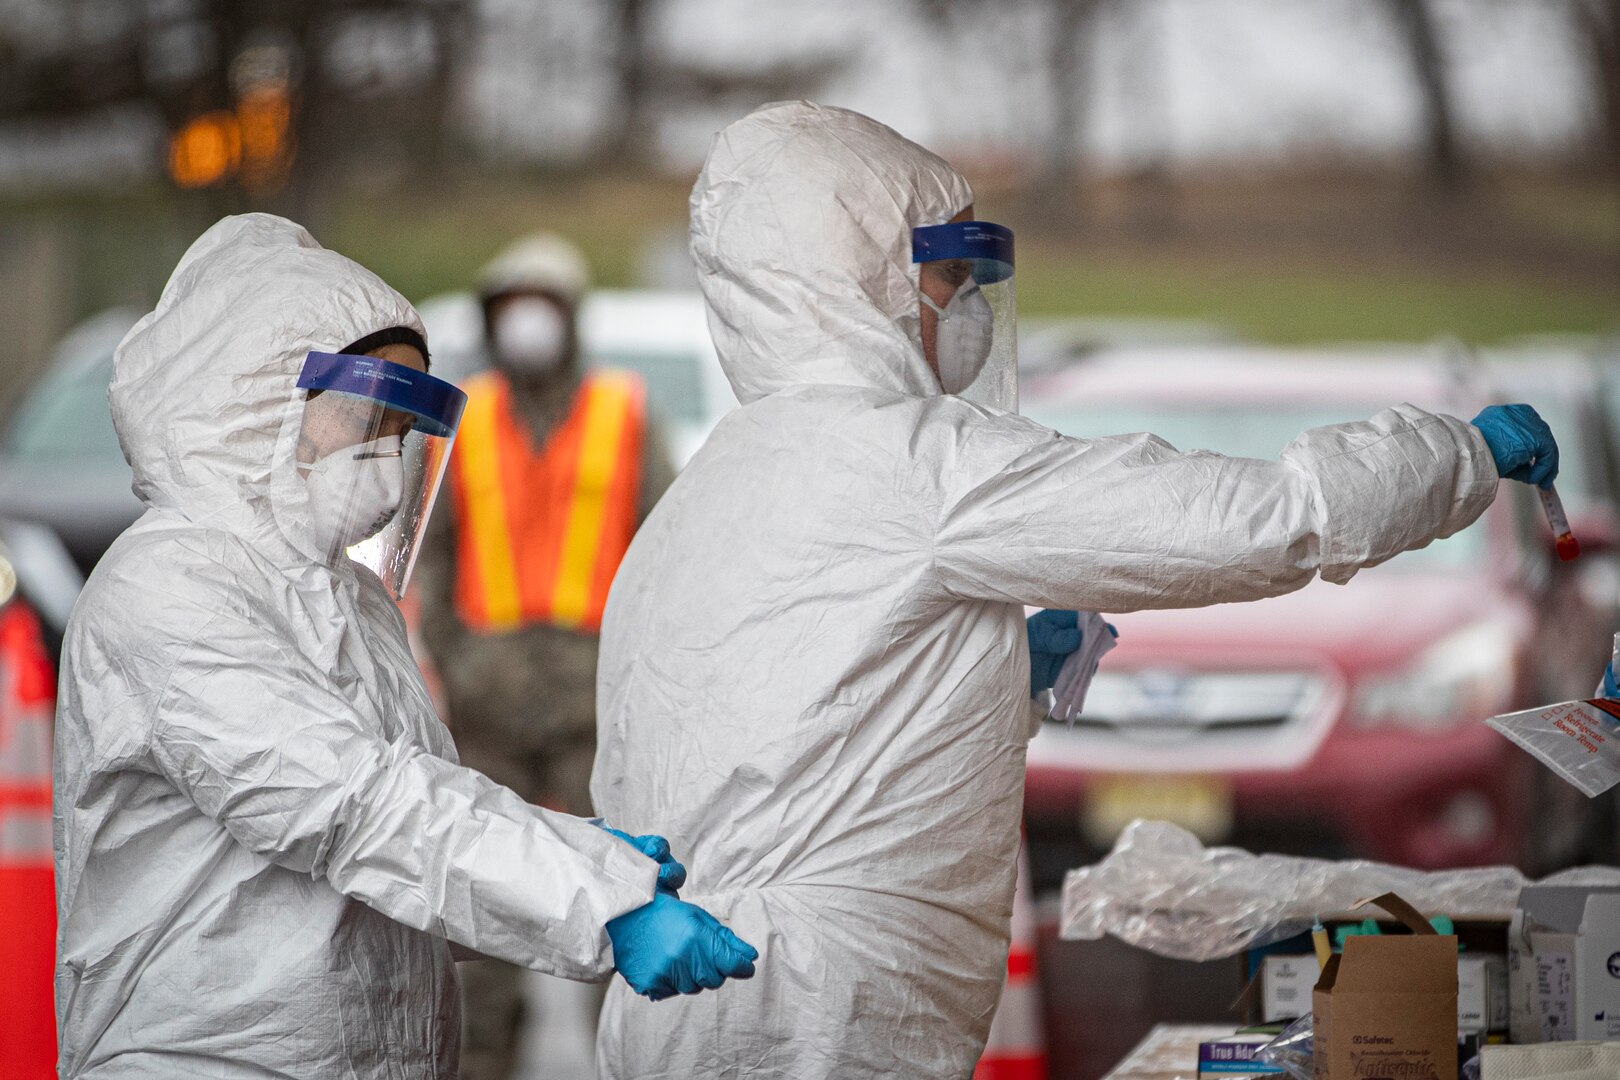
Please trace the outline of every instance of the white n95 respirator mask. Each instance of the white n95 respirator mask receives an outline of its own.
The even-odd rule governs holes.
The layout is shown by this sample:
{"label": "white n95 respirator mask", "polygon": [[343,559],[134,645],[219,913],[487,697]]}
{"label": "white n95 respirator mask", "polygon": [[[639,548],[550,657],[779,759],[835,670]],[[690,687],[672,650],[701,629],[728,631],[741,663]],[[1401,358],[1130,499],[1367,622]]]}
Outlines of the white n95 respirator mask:
{"label": "white n95 respirator mask", "polygon": [[329,556],[382,532],[399,510],[403,498],[404,476],[401,437],[388,436],[334,451],[311,464],[306,475],[310,513],[318,544]]}
{"label": "white n95 respirator mask", "polygon": [[936,313],[936,355],[942,389],[947,393],[959,394],[973,384],[981,372],[990,353],[994,332],[994,312],[978,284],[970,278],[962,284],[944,307],[940,307],[924,291],[919,293],[923,302]]}
{"label": "white n95 respirator mask", "polygon": [[493,325],[493,345],[502,363],[512,369],[536,374],[550,371],[559,366],[565,357],[568,340],[567,316],[554,304],[538,297],[523,297],[505,301]]}

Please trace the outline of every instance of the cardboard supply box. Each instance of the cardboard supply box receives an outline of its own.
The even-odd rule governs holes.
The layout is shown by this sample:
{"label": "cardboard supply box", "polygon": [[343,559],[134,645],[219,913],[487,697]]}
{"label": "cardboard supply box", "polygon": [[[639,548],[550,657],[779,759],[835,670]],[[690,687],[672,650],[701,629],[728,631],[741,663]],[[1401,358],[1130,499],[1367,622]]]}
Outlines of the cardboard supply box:
{"label": "cardboard supply box", "polygon": [[1371,901],[1401,920],[1412,934],[1349,937],[1343,953],[1331,957],[1313,992],[1315,1080],[1452,1080],[1458,1075],[1457,1025],[1458,945],[1455,935],[1438,935],[1419,912],[1395,894],[1387,893]]}
{"label": "cardboard supply box", "polygon": [[1478,954],[1462,953],[1458,960],[1458,1009],[1457,1028],[1462,1031],[1507,1032],[1509,1017],[1509,998],[1506,956],[1499,954]]}
{"label": "cardboard supply box", "polygon": [[1514,1043],[1620,1039],[1620,887],[1532,885],[1523,889],[1509,932],[1510,1036]]}
{"label": "cardboard supply box", "polygon": [[1255,1053],[1271,1041],[1270,1036],[1242,1034],[1199,1044],[1197,1080],[1255,1080],[1259,1078],[1286,1077],[1284,1068],[1255,1060]]}
{"label": "cardboard supply box", "polygon": [[1578,933],[1574,967],[1576,1016],[1575,1034],[1576,1040],[1601,1042],[1620,1039],[1620,895],[1602,894],[1588,898]]}
{"label": "cardboard supply box", "polygon": [[1311,1011],[1314,988],[1320,976],[1320,968],[1314,955],[1268,955],[1262,959],[1260,971],[1261,1003],[1261,1021],[1268,1024],[1291,1021]]}
{"label": "cardboard supply box", "polygon": [[[1468,1031],[1506,1031],[1508,1027],[1509,1002],[1506,957],[1495,953],[1473,954],[1464,952],[1458,958],[1458,1000],[1457,1029]],[[1262,1021],[1268,1023],[1291,1021],[1311,1011],[1314,987],[1320,976],[1320,969],[1313,955],[1269,955],[1262,960],[1260,969]]]}

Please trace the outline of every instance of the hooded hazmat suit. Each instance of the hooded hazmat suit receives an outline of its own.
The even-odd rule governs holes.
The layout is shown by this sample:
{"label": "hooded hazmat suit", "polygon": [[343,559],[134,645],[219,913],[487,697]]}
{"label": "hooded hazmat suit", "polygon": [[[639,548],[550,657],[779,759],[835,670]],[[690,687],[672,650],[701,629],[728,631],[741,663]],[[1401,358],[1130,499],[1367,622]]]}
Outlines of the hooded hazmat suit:
{"label": "hooded hazmat suit", "polygon": [[62,1078],[453,1078],[460,1026],[457,982],[448,942],[570,978],[600,977],[612,969],[605,922],[650,900],[658,866],[586,821],[540,810],[462,766],[422,687],[398,611],[375,576],[354,564],[328,565],[318,556],[294,451],[304,397],[294,381],[309,350],[333,351],[388,326],[422,327],[410,304],[373,275],[282,219],[254,214],[217,223],[183,257],[155,309],[126,336],[115,357],[110,407],[146,513],[116,541],[90,578],[66,631],[57,727],[54,819],[59,928],[56,986]]}
{"label": "hooded hazmat suit", "polygon": [[718,352],[743,407],[724,418],[632,542],[608,603],[599,675],[599,751],[592,790],[598,810],[628,829],[658,824],[692,861],[684,896],[707,907],[761,951],[757,978],[731,993],[650,1005],[612,986],[598,1034],[599,1070],[607,1077],[967,1077],[984,1043],[1001,988],[1007,951],[1027,742],[1033,733],[1023,605],[1115,612],[1258,599],[1298,589],[1319,573],[1331,582],[1469,525],[1492,500],[1498,476],[1489,448],[1472,425],[1402,405],[1362,422],[1307,431],[1274,462],[1180,452],[1147,433],[1085,441],[943,394],[920,349],[916,268],[910,261],[910,229],[947,221],[973,202],[967,182],[945,162],[859,114],[801,103],[767,106],[719,133],[691,197],[691,243]]}

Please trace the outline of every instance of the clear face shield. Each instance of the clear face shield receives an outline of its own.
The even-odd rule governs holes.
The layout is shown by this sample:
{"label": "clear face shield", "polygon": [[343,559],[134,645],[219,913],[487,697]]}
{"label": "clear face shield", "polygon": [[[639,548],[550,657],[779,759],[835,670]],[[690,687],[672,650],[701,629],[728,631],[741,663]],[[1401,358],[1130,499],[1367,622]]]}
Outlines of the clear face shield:
{"label": "clear face shield", "polygon": [[[947,392],[1007,412],[1017,411],[1016,299],[1014,285],[1014,243],[1011,229],[984,221],[965,221],[915,228],[912,233],[912,262],[918,265],[922,300],[936,315],[936,356],[942,388]],[[948,294],[948,301],[941,303],[936,297]]]}
{"label": "clear face shield", "polygon": [[309,515],[316,545],[330,562],[344,554],[373,571],[396,599],[403,598],[467,397],[459,388],[418,370],[371,356],[310,352],[296,384],[307,391],[297,443],[298,470],[306,485]]}

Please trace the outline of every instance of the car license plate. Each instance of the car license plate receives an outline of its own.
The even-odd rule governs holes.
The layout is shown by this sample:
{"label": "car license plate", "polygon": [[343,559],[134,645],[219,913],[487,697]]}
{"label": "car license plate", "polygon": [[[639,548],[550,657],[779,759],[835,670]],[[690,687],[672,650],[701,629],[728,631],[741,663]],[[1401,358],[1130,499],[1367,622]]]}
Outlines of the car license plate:
{"label": "car license plate", "polygon": [[1125,774],[1100,777],[1088,790],[1081,807],[1081,827],[1090,842],[1105,848],[1111,847],[1121,830],[1134,819],[1165,820],[1187,829],[1206,844],[1219,843],[1231,836],[1234,818],[1232,785],[1219,776],[1164,774]]}

